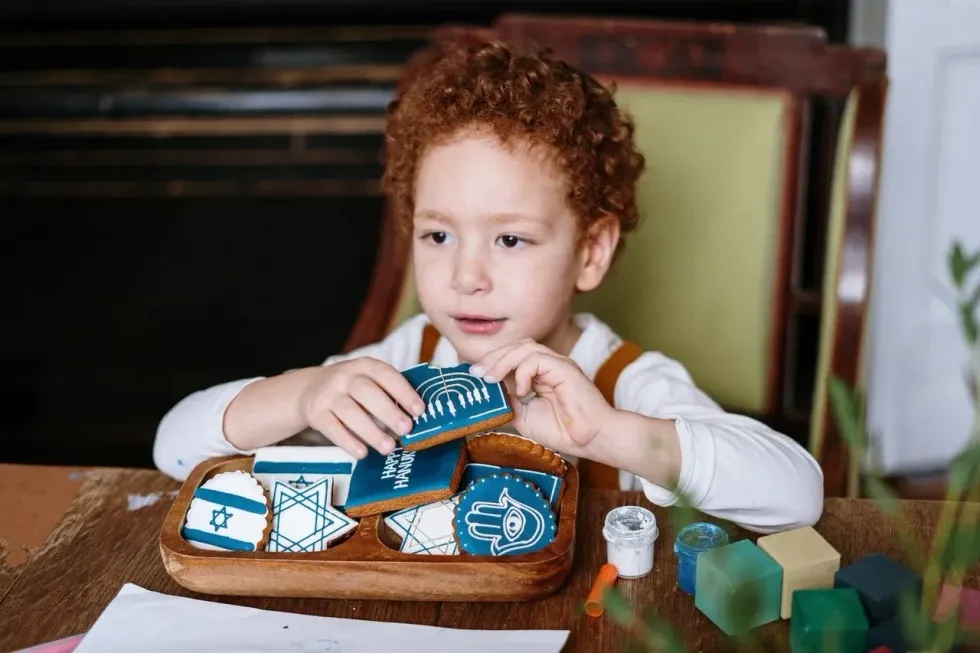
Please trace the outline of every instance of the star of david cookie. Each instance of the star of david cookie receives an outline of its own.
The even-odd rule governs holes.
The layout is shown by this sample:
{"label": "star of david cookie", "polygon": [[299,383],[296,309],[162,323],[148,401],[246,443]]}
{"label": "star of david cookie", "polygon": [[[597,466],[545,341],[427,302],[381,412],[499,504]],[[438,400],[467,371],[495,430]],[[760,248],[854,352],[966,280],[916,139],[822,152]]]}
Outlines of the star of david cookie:
{"label": "star of david cookie", "polygon": [[308,487],[297,488],[283,481],[275,481],[272,498],[272,528],[266,550],[272,552],[308,552],[323,551],[331,544],[356,528],[357,522],[330,505],[333,481],[329,478],[324,478]]}
{"label": "star of david cookie", "polygon": [[455,536],[461,550],[467,554],[500,556],[530,553],[545,547],[553,541],[557,532],[556,518],[546,498],[528,481],[506,474],[494,474],[477,480],[462,493],[453,520]]}
{"label": "star of david cookie", "polygon": [[343,507],[346,502],[350,479],[357,460],[338,446],[271,446],[258,449],[255,453],[252,472],[269,493],[273,492],[275,483],[280,480],[298,489],[308,488],[324,478],[332,479],[333,494],[330,498],[332,505]]}
{"label": "star of david cookie", "polygon": [[460,494],[448,499],[406,509],[393,513],[385,518],[385,523],[402,538],[399,552],[428,555],[459,555],[458,544],[455,539],[453,522],[455,506],[459,503]]}
{"label": "star of david cookie", "polygon": [[248,473],[241,471],[218,473],[195,490],[182,529],[182,536],[194,547],[211,550],[250,551],[261,550],[266,540],[270,525],[270,511],[267,497],[260,483]]}
{"label": "star of david cookie", "polygon": [[404,450],[421,450],[441,443],[500,426],[510,421],[514,417],[506,391],[501,383],[489,383],[470,374],[468,364],[442,368],[423,363],[403,371],[403,375],[417,392],[425,404],[425,412],[416,418],[412,430],[399,439]]}

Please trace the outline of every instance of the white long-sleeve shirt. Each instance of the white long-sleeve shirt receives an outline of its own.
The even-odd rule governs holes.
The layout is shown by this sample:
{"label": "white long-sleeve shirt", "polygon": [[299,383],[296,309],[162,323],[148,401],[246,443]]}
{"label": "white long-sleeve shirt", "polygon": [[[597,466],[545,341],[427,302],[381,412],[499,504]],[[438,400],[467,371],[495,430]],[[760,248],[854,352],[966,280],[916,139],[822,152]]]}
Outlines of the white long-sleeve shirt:
{"label": "white long-sleeve shirt", "polygon": [[[811,455],[795,441],[750,418],[726,412],[695,385],[683,365],[657,352],[645,352],[622,371],[615,388],[615,408],[653,417],[674,420],[681,448],[681,469],[676,493],[620,470],[621,489],[641,489],[651,502],[665,507],[676,502],[679,494],[687,495],[698,510],[763,534],[815,524],[823,509],[823,477],[821,468]],[[189,395],[172,408],[160,422],[154,446],[154,462],[161,471],[182,481],[196,464],[210,457],[254,453],[234,448],[225,437],[222,426],[225,409],[243,388],[261,377],[224,383]],[[418,364],[423,330],[429,319],[423,314],[406,320],[383,340],[348,353],[329,357],[324,366],[355,357],[372,356],[400,370]],[[602,365],[623,340],[592,314],[577,314],[575,318],[583,332],[569,356],[592,380]],[[459,365],[458,355],[447,338],[439,338],[431,363],[440,366]]]}

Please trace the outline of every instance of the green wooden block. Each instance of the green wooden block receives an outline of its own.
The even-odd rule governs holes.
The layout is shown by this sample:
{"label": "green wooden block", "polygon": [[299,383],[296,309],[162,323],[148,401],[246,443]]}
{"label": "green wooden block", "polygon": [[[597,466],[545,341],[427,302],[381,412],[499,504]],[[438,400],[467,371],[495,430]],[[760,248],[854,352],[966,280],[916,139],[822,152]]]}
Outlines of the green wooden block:
{"label": "green wooden block", "polygon": [[782,567],[750,540],[741,540],[726,546],[700,553],[697,564],[695,594],[695,606],[728,635],[742,633],[767,623],[780,619],[780,611],[782,584]]}
{"label": "green wooden block", "polygon": [[862,653],[866,650],[869,622],[863,605],[857,591],[853,589],[804,589],[793,592],[790,628],[790,644],[792,653]]}

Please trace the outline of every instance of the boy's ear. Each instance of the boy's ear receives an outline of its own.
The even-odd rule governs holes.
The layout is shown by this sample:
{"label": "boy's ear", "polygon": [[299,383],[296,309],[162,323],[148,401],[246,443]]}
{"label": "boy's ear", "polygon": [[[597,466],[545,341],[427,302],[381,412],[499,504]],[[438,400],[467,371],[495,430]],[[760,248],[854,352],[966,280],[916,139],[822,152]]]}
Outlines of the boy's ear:
{"label": "boy's ear", "polygon": [[607,215],[599,219],[590,226],[582,239],[581,264],[576,285],[577,290],[584,292],[592,290],[599,285],[611,266],[620,236],[620,224],[616,217]]}

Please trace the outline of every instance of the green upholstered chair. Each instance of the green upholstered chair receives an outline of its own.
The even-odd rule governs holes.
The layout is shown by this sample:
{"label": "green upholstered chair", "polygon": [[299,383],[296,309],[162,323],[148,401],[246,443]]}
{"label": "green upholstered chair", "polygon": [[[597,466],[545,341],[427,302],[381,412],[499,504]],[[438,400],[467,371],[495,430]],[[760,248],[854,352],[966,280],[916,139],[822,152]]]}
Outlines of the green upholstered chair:
{"label": "green upholstered chair", "polygon": [[[682,361],[700,386],[726,408],[760,418],[808,445],[824,466],[828,494],[843,494],[849,462],[826,414],[826,379],[832,370],[854,381],[860,370],[849,357],[858,358],[870,272],[870,241],[884,82],[881,52],[828,46],[818,30],[507,15],[478,35],[530,41],[553,49],[558,56],[615,85],[617,101],[632,114],[647,167],[638,191],[643,220],[601,288],[579,298],[576,309],[595,313],[626,338]],[[399,263],[398,288],[389,281],[389,328],[418,310],[407,268]],[[393,235],[389,251],[407,261],[406,245]],[[839,311],[840,292],[850,293],[847,306]],[[449,29],[448,38],[474,33]],[[842,286],[842,262],[849,275]]]}

